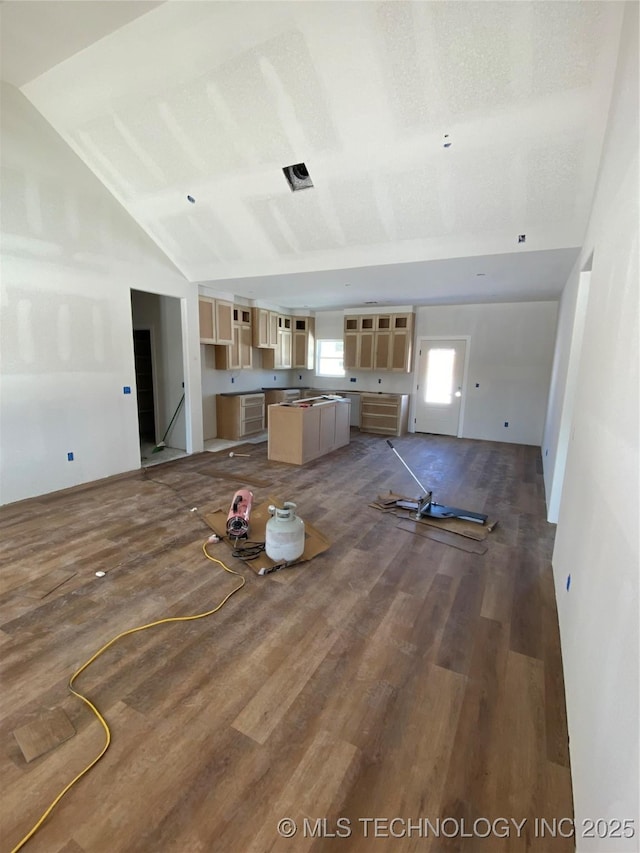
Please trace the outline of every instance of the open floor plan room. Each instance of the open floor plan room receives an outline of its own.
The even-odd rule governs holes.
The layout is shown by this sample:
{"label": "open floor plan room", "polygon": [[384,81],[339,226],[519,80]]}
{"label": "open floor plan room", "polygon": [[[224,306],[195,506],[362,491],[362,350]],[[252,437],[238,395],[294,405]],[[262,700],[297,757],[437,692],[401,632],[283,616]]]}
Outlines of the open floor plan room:
{"label": "open floor plan room", "polygon": [[[307,563],[260,577],[223,543],[208,545],[210,553],[244,576],[247,583],[215,614],[192,622],[163,624],[117,641],[73,685],[89,697],[111,726],[113,742],[102,760],[66,795],[27,845],[30,851],[129,851],[351,851],[570,851],[574,841],[548,829],[573,816],[561,656],[550,558],[555,527],[546,521],[539,447],[408,434],[394,444],[442,501],[483,511],[498,522],[477,553],[407,531],[397,516],[368,506],[389,491],[415,495],[415,483],[394,457],[383,438],[353,431],[351,444],[300,468],[267,460],[266,443],[251,445],[246,457],[201,453],[134,473],[1,508],[3,690],[2,701],[3,840],[16,845],[56,795],[102,749],[105,735],[94,714],[66,689],[70,675],[112,637],[131,628],[168,617],[197,614],[213,608],[239,581],[205,558],[202,547],[211,532],[203,517],[220,506],[227,509],[235,488],[250,487],[256,502],[294,500],[300,516],[331,540],[330,549]],[[74,727],[70,738],[28,763],[12,734],[48,710],[61,709]]]}

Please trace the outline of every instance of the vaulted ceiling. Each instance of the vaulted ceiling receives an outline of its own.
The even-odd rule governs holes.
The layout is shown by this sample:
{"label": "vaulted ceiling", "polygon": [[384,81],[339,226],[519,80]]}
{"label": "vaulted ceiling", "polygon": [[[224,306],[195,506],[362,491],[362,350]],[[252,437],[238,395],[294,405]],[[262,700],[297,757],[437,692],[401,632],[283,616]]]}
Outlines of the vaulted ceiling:
{"label": "vaulted ceiling", "polygon": [[[212,289],[295,308],[347,307],[372,301],[400,304],[546,299],[558,297],[582,244],[597,176],[620,34],[621,2],[506,2],[447,0],[432,2],[344,0],[118,2],[114,0],[23,2],[1,2],[3,77],[21,90],[190,281],[205,283]],[[314,186],[292,193],[282,167],[305,162]]]}

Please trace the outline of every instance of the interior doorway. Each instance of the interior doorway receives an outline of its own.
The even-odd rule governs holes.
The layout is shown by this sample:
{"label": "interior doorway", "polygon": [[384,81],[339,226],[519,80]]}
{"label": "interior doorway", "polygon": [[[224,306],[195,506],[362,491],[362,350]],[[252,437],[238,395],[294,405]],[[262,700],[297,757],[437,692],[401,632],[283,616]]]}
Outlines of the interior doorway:
{"label": "interior doorway", "polygon": [[416,392],[415,431],[420,432],[456,436],[460,433],[467,348],[467,341],[463,339],[452,339],[429,338],[420,340]]}
{"label": "interior doorway", "polygon": [[182,317],[181,302],[179,298],[132,290],[131,296],[133,338],[135,365],[140,455],[142,468],[186,455],[186,425],[184,399],[185,392]]}

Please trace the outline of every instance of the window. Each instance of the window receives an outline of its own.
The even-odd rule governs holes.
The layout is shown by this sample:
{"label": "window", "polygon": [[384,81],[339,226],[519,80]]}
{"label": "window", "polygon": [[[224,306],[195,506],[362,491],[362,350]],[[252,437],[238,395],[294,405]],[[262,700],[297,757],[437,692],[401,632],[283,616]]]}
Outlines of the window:
{"label": "window", "polygon": [[345,372],[343,363],[344,353],[344,345],[343,340],[319,340],[317,346],[317,375],[331,377],[345,377]]}
{"label": "window", "polygon": [[453,373],[455,361],[455,350],[447,348],[434,348],[429,350],[425,394],[425,403],[430,404],[451,404],[452,398]]}

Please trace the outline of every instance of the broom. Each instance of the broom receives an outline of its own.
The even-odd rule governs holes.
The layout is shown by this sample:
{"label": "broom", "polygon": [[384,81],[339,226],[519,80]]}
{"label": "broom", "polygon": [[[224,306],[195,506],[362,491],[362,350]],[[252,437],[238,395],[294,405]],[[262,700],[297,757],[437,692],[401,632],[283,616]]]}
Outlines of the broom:
{"label": "broom", "polygon": [[180,409],[183,403],[185,398],[185,394],[183,393],[178,405],[164,434],[162,439],[156,446],[151,453],[161,452],[165,446],[165,441],[177,416]]}

